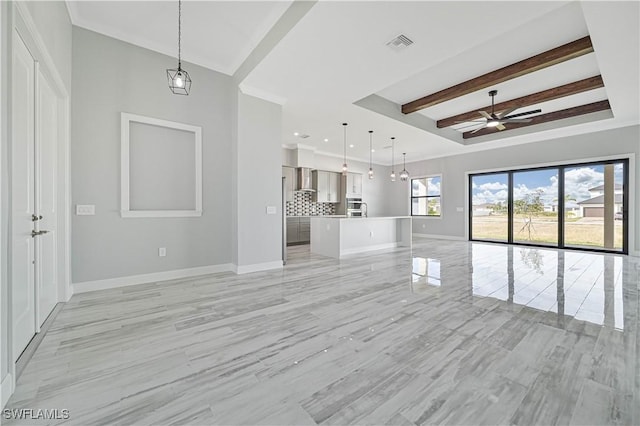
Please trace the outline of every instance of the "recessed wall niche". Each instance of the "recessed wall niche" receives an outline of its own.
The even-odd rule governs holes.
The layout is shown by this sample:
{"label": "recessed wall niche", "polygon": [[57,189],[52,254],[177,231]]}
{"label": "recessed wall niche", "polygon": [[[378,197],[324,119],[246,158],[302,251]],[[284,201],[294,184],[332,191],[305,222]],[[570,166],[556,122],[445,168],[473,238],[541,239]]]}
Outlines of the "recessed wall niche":
{"label": "recessed wall niche", "polygon": [[121,113],[121,217],[190,217],[202,215],[202,154],[201,127],[127,113]]}

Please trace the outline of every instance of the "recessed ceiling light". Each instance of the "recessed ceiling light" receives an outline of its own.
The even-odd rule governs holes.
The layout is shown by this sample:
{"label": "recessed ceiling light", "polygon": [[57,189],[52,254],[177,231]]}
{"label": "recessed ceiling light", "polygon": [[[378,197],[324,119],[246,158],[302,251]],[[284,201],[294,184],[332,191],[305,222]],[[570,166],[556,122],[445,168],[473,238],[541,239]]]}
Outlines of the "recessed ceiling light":
{"label": "recessed ceiling light", "polygon": [[350,144],[349,147],[352,148],[355,146],[352,144]]}
{"label": "recessed ceiling light", "polygon": [[371,152],[374,153],[375,151],[375,149],[371,149]]}
{"label": "recessed ceiling light", "polygon": [[330,139],[326,138],[325,137],[324,142],[328,142],[329,140]]}
{"label": "recessed ceiling light", "polygon": [[300,134],[298,132],[294,132],[293,134],[294,136],[298,136]]}

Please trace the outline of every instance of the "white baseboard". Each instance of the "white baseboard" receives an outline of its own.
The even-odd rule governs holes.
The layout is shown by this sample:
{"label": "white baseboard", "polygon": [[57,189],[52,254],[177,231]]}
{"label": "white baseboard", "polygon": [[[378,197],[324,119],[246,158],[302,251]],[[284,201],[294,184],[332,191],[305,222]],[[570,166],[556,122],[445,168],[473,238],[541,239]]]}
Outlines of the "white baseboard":
{"label": "white baseboard", "polygon": [[246,265],[232,265],[233,269],[231,270],[237,274],[243,274],[255,272],[268,270],[279,269],[283,267],[282,259],[278,261],[266,262],[262,263]]}
{"label": "white baseboard", "polygon": [[0,387],[0,407],[3,408],[7,405],[6,404],[13,393],[14,388],[13,378],[12,374],[8,373],[2,381]]}
{"label": "white baseboard", "polygon": [[175,270],[153,273],[136,275],[116,278],[75,283],[72,284],[72,289],[74,294],[92,291],[116,288],[139,284],[185,278],[216,273],[236,271],[233,264],[221,264],[219,265],[214,265],[199,267]]}
{"label": "white baseboard", "polygon": [[340,257],[343,257],[349,255],[366,252],[371,251],[389,249],[397,248],[400,245],[397,243],[386,243],[382,244],[360,247],[351,249],[345,249],[340,251]]}
{"label": "white baseboard", "polygon": [[451,240],[458,241],[467,241],[466,237],[435,234],[414,233],[413,232],[412,237],[417,237],[435,239]]}

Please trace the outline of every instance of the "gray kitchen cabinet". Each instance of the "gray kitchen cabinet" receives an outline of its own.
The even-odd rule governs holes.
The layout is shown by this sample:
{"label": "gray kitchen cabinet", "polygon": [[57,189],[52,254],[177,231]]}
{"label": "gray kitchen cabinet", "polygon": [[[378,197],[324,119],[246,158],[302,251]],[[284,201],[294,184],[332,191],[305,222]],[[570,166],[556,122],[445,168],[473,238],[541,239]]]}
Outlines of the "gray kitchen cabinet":
{"label": "gray kitchen cabinet", "polygon": [[286,225],[287,227],[287,245],[299,243],[299,217],[287,217]]}
{"label": "gray kitchen cabinet", "polygon": [[347,173],[345,187],[345,198],[362,198],[362,174],[356,173]]}
{"label": "gray kitchen cabinet", "polygon": [[294,191],[296,183],[295,181],[296,177],[296,172],[295,168],[291,167],[283,166],[282,169],[282,176],[286,178],[285,181],[285,201],[290,202],[294,201]]}
{"label": "gray kitchen cabinet", "polygon": [[313,196],[313,200],[316,202],[327,202],[336,203],[340,202],[340,173],[318,170],[314,170],[312,173],[312,181],[313,187],[316,191]]}
{"label": "gray kitchen cabinet", "polygon": [[310,243],[310,217],[299,217],[299,230],[298,237],[299,243]]}
{"label": "gray kitchen cabinet", "polygon": [[305,244],[310,242],[310,217],[287,217],[287,245]]}

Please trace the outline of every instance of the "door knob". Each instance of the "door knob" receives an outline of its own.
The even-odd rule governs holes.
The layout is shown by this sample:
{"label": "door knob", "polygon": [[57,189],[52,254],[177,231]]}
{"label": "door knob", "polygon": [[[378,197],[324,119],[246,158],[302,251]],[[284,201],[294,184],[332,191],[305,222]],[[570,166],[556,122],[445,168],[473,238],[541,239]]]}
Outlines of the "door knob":
{"label": "door knob", "polygon": [[32,238],[37,236],[45,234],[49,232],[48,230],[42,230],[38,231],[32,230],[31,234]]}

